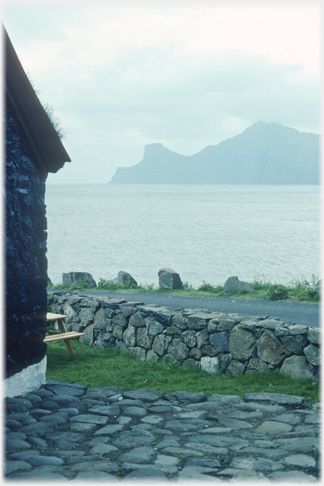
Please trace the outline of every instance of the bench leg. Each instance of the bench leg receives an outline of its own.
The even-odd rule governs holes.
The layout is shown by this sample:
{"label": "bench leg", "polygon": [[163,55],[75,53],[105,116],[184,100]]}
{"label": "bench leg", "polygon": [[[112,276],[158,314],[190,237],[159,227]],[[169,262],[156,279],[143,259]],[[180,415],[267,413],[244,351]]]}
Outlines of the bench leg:
{"label": "bench leg", "polygon": [[[59,328],[62,334],[67,332],[63,319],[57,319],[57,321]],[[74,352],[71,344],[69,340],[64,340],[67,350],[70,355],[74,356]]]}

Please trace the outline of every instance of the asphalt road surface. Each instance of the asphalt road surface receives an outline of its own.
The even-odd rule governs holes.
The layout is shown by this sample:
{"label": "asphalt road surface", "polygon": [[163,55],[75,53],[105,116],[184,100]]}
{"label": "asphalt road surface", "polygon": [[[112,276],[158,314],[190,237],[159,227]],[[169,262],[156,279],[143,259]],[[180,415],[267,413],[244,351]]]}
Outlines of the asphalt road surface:
{"label": "asphalt road surface", "polygon": [[320,327],[320,304],[316,303],[308,303],[277,301],[270,301],[263,299],[249,300],[240,298],[228,297],[224,298],[202,297],[185,297],[172,294],[165,294],[135,293],[95,291],[88,292],[84,291],[76,292],[78,295],[99,296],[107,296],[115,298],[123,298],[131,302],[142,302],[145,304],[158,304],[162,306],[174,308],[181,308],[202,309],[227,313],[236,313],[242,316],[265,316],[276,317],[289,324],[297,324],[306,325],[310,327]]}

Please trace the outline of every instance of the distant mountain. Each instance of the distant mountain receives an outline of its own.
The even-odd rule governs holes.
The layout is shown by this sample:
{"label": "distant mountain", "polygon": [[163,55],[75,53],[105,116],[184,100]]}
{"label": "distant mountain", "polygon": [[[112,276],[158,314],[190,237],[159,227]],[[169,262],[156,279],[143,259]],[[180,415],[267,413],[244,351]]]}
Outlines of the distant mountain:
{"label": "distant mountain", "polygon": [[240,134],[215,145],[208,146],[198,153],[191,156],[181,155],[167,149],[160,143],[146,144],[143,160],[137,164],[131,167],[118,168],[110,183],[134,183],[205,184],[320,184],[320,135],[302,132],[276,123],[266,123],[259,121]]}

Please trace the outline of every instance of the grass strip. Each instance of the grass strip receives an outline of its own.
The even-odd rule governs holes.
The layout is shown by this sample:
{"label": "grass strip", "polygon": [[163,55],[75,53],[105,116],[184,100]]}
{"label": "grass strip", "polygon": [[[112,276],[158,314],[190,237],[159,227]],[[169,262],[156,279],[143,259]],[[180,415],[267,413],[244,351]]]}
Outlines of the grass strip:
{"label": "grass strip", "polygon": [[316,402],[320,400],[319,383],[309,380],[305,382],[294,380],[277,372],[255,373],[247,374],[232,378],[221,375],[212,375],[197,368],[185,368],[178,364],[164,359],[156,363],[139,360],[129,353],[122,353],[118,348],[112,347],[102,350],[77,341],[73,341],[74,357],[69,355],[63,342],[54,342],[47,345],[47,368],[46,379],[84,385],[90,388],[114,387],[123,388],[128,391],[144,388],[161,391],[168,393],[177,391],[204,392],[209,399],[212,394],[239,395],[242,399],[244,394],[255,392],[281,393],[302,396],[308,401]]}

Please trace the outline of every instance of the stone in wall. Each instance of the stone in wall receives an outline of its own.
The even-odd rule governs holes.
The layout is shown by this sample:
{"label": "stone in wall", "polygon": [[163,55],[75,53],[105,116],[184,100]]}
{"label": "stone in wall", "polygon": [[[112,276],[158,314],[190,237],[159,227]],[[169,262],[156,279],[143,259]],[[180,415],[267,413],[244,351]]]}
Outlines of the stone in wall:
{"label": "stone in wall", "polygon": [[127,346],[130,347],[134,347],[136,343],[136,329],[132,326],[131,325],[124,331],[123,335],[123,339]]}
{"label": "stone in wall", "polygon": [[315,329],[311,328],[312,329],[308,329],[307,334],[307,339],[313,344],[320,344],[320,331],[319,329]]}
{"label": "stone in wall", "polygon": [[255,346],[256,341],[256,337],[251,332],[246,330],[239,324],[235,326],[230,335],[229,342],[229,348],[232,358],[240,361],[249,359]]}
{"label": "stone in wall", "polygon": [[263,333],[261,337],[256,341],[257,350],[257,354],[259,358],[268,363],[272,365],[278,365],[286,356],[285,351],[283,346],[270,330],[266,329]]}
{"label": "stone in wall", "polygon": [[281,368],[280,372],[294,379],[298,379],[305,380],[312,378],[312,372],[305,357],[303,356],[293,356],[286,358]]}
{"label": "stone in wall", "polygon": [[246,366],[246,364],[239,361],[233,359],[229,364],[226,370],[225,375],[230,377],[234,377],[242,375],[244,373]]}
{"label": "stone in wall", "polygon": [[146,326],[144,318],[140,312],[138,310],[136,313],[132,314],[129,320],[129,325],[135,327],[144,327]]}
{"label": "stone in wall", "polygon": [[203,370],[209,373],[214,374],[219,374],[221,373],[220,360],[216,357],[202,357],[201,360],[200,364],[201,370]]}
{"label": "stone in wall", "polygon": [[154,337],[163,332],[163,328],[162,324],[161,324],[154,320],[152,320],[149,326],[149,335]]}
{"label": "stone in wall", "polygon": [[196,338],[196,331],[192,330],[187,330],[189,331],[184,331],[181,336],[180,339],[182,341],[187,345],[190,347],[192,347],[196,346],[197,341]]}
{"label": "stone in wall", "polygon": [[298,355],[302,355],[304,351],[304,349],[307,343],[307,339],[305,335],[296,335],[294,336],[282,336],[281,335],[280,340],[286,349],[292,354]]}
{"label": "stone in wall", "polygon": [[157,335],[154,339],[152,348],[154,352],[160,356],[163,356],[165,348],[165,338],[163,334],[159,334],[161,335]]}
{"label": "stone in wall", "polygon": [[304,353],[309,363],[310,363],[315,366],[319,366],[320,362],[320,353],[319,348],[310,343],[304,350]]}
{"label": "stone in wall", "polygon": [[147,328],[140,327],[137,331],[137,345],[147,349],[151,349],[152,345],[153,337],[149,336]]}
{"label": "stone in wall", "polygon": [[182,342],[181,342],[179,338],[174,338],[171,342],[168,347],[168,354],[178,361],[182,361],[187,358],[189,354],[189,350],[187,346]]}
{"label": "stone in wall", "polygon": [[220,332],[213,334],[211,334],[209,338],[210,344],[216,349],[217,353],[227,352],[231,351],[229,349],[229,332],[227,331],[222,331],[224,332]]}
{"label": "stone in wall", "polygon": [[[141,359],[157,361],[163,358],[180,363],[186,367],[201,366],[205,359],[222,373],[228,376],[238,376],[244,373],[259,372],[278,369],[281,363],[283,371],[295,375],[318,379],[319,359],[319,347],[307,339],[308,334],[313,341],[319,342],[319,330],[310,330],[305,326],[290,326],[274,318],[264,318],[256,316],[244,317],[207,312],[200,310],[186,310],[182,313],[175,313],[171,310],[163,309],[163,313],[154,309],[135,308],[141,303],[108,304],[111,302],[126,302],[116,299],[75,298],[72,299],[72,292],[53,296],[53,311],[57,312],[64,307],[71,315],[65,322],[70,326],[74,325],[83,326],[80,317],[88,324],[85,328],[85,335],[81,339],[103,349],[109,346],[115,346],[124,351],[129,351]],[[72,305],[80,306],[78,315]],[[78,323],[70,319],[80,319]],[[218,360],[210,361],[212,357]],[[293,356],[294,360],[289,361]]]}
{"label": "stone in wall", "polygon": [[251,358],[249,361],[249,362],[246,369],[246,373],[252,373],[256,372],[260,373],[268,371],[268,367],[266,363],[260,359],[258,358]]}

